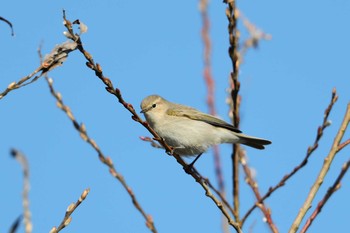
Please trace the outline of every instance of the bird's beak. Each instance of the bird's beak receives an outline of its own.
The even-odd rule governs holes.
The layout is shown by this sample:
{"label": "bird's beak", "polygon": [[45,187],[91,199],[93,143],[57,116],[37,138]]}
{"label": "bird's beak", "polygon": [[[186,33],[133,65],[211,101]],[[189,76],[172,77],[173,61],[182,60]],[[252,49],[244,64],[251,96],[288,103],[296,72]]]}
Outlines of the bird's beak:
{"label": "bird's beak", "polygon": [[140,113],[144,114],[145,113],[149,111],[152,107],[153,106],[150,106],[146,108],[141,110]]}

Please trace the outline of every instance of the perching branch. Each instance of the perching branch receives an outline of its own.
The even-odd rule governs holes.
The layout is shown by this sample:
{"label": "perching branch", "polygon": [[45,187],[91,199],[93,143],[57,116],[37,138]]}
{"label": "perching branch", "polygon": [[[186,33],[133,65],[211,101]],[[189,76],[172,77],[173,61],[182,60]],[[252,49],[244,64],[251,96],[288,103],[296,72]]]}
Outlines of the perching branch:
{"label": "perching branch", "polygon": [[241,232],[241,230],[237,223],[233,220],[221,202],[211,193],[210,189],[202,177],[195,168],[189,170],[187,165],[181,157],[175,153],[173,153],[173,149],[151,128],[147,122],[142,120],[136,112],[134,108],[131,104],[127,103],[122,96],[121,92],[118,88],[114,88],[111,80],[103,75],[102,68],[99,64],[94,62],[90,53],[88,53],[84,48],[80,36],[74,33],[72,26],[72,24],[80,24],[80,20],[76,20],[72,23],[68,20],[66,18],[65,12],[63,12],[64,24],[68,31],[66,35],[78,44],[77,48],[84,56],[87,60],[86,64],[90,69],[94,71],[96,76],[106,85],[105,89],[111,94],[115,96],[118,100],[131,114],[133,120],[139,123],[149,131],[153,135],[154,139],[160,143],[165,149],[167,153],[172,155],[176,160],[184,169],[186,172],[194,178],[196,182],[198,182],[205,191],[207,196],[212,200],[221,211],[227,219],[229,224],[236,229],[237,232]]}

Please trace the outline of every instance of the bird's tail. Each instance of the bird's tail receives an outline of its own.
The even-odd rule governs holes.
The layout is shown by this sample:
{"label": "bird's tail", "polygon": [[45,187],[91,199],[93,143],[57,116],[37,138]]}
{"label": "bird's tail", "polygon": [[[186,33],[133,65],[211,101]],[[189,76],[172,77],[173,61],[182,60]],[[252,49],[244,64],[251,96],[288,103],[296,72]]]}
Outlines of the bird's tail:
{"label": "bird's tail", "polygon": [[237,134],[237,135],[239,138],[238,144],[239,143],[258,149],[262,149],[266,148],[264,146],[272,143],[271,142],[271,141],[265,139],[259,138],[254,137],[242,134]]}

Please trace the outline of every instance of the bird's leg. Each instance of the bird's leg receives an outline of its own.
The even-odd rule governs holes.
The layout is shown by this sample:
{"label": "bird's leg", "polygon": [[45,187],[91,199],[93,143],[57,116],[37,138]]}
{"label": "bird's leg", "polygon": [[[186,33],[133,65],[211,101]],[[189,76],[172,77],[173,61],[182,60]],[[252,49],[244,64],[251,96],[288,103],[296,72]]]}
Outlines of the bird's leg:
{"label": "bird's leg", "polygon": [[189,164],[185,167],[186,174],[187,173],[189,173],[192,169],[195,163],[200,157],[202,154],[201,152],[198,156],[197,154],[197,157]]}

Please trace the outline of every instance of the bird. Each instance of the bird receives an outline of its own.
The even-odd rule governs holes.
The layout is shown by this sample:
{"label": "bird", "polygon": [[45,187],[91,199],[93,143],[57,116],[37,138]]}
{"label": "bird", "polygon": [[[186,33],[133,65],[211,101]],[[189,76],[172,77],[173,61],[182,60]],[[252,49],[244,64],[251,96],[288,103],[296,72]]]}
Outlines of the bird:
{"label": "bird", "polygon": [[176,103],[170,102],[158,95],[150,95],[143,99],[140,106],[141,108],[141,113],[143,113],[148,124],[173,150],[177,154],[181,156],[197,156],[192,164],[205,152],[212,146],[225,143],[238,143],[258,149],[264,149],[266,144],[267,145],[271,144],[271,141],[261,138],[246,135],[232,125],[214,116],[202,112],[194,108]]}

